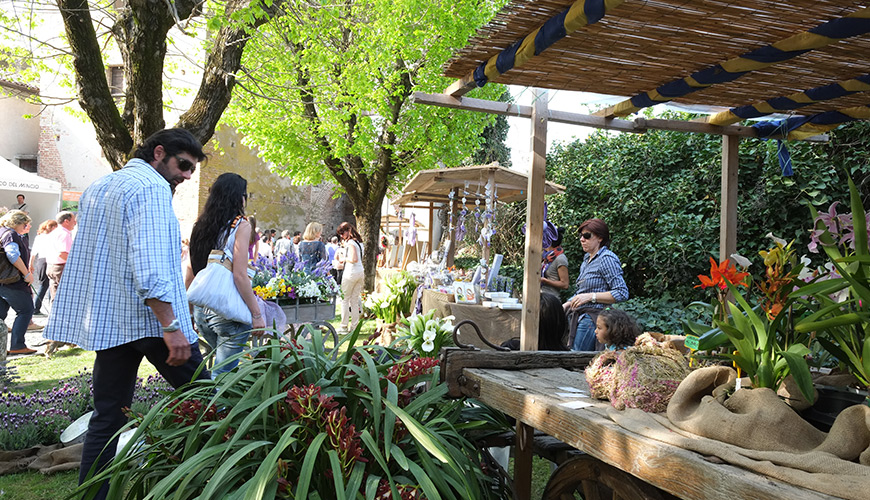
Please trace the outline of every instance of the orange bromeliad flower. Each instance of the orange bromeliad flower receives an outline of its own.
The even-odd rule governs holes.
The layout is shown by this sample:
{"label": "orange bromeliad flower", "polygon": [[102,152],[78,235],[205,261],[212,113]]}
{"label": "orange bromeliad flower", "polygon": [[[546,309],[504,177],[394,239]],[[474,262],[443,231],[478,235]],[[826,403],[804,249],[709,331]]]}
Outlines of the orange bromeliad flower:
{"label": "orange bromeliad flower", "polygon": [[750,274],[747,272],[739,272],[734,264],[730,263],[729,259],[724,260],[721,264],[717,264],[711,256],[710,261],[711,265],[710,276],[702,275],[697,275],[702,284],[694,286],[699,288],[717,287],[724,291],[727,287],[726,281],[736,285],[741,285],[747,288],[747,284],[742,280]]}

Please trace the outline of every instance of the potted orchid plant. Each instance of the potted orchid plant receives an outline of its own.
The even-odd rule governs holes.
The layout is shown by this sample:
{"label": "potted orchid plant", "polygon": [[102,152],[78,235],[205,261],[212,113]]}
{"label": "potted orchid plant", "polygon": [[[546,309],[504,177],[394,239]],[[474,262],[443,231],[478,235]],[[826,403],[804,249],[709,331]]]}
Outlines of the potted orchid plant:
{"label": "potted orchid plant", "polygon": [[[716,356],[730,359],[743,374],[751,379],[753,387],[765,387],[776,390],[782,385],[786,377],[791,375],[804,398],[811,403],[814,399],[813,386],[808,364],[805,358],[811,352],[805,343],[794,341],[795,336],[789,332],[791,311],[788,294],[797,278],[802,266],[795,261],[790,244],[773,237],[775,244],[770,250],[759,252],[765,260],[765,278],[757,285],[763,297],[759,304],[752,305],[737,287],[741,286],[748,289],[749,272],[739,271],[727,260],[718,265],[711,258],[711,276],[699,276],[702,288],[715,288],[717,296],[716,313],[713,318],[712,326],[700,335],[699,350],[720,350]],[[699,324],[685,324],[687,331],[693,334],[706,328]],[[728,300],[729,293],[734,302]]]}
{"label": "potted orchid plant", "polygon": [[820,214],[810,207],[814,220],[813,240],[810,245],[810,251],[822,249],[829,259],[827,270],[792,293],[793,298],[810,297],[818,306],[818,310],[797,322],[794,329],[799,332],[815,333],[820,344],[840,361],[849,372],[865,387],[870,386],[870,285],[870,248],[868,244],[868,223],[860,195],[853,181],[849,178],[851,214],[837,214],[837,203],[832,204],[828,211]]}
{"label": "potted orchid plant", "polygon": [[453,324],[454,316],[449,316],[442,318],[434,317],[435,311],[434,309],[424,314],[419,314],[400,320],[403,326],[399,327],[400,340],[406,344],[409,350],[421,357],[437,357],[442,347],[452,345]]}

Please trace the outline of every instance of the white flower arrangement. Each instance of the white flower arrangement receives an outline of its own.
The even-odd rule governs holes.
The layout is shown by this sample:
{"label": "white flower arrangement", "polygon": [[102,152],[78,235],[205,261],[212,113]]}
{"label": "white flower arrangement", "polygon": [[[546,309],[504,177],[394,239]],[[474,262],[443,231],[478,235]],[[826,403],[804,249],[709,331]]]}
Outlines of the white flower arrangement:
{"label": "white flower arrangement", "polygon": [[452,337],[454,316],[448,316],[442,319],[434,317],[435,312],[434,308],[427,313],[415,315],[409,318],[402,318],[401,323],[405,326],[400,326],[398,330],[401,336],[401,340],[405,342],[409,349],[423,357],[438,357],[442,346],[453,345]]}

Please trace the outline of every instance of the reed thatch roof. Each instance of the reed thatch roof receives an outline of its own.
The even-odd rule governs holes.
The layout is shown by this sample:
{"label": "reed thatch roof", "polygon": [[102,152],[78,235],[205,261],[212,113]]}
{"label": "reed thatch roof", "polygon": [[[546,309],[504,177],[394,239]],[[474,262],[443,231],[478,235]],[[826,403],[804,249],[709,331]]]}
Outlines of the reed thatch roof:
{"label": "reed thatch roof", "polygon": [[[400,205],[408,205],[421,202],[444,203],[450,201],[450,192],[457,189],[454,199],[458,201],[465,197],[468,203],[473,204],[476,199],[484,203],[487,197],[486,186],[491,176],[495,184],[498,202],[509,202],[523,200],[527,197],[528,176],[523,173],[503,167],[496,162],[488,165],[472,166],[444,169],[435,169],[420,171],[406,184],[401,195],[393,204]],[[545,185],[545,194],[554,194],[564,192],[565,187],[549,181]]]}
{"label": "reed thatch roof", "polygon": [[[495,82],[542,88],[592,92],[630,97],[760,48],[811,30],[829,21],[852,15],[864,20],[861,10],[870,7],[870,2],[851,0],[671,0],[607,2],[615,5],[599,22],[581,27],[523,64],[491,80]],[[681,103],[736,107],[870,74],[870,35],[859,34],[812,50],[768,67],[752,71],[731,82],[716,84],[672,100]],[[573,4],[575,0],[513,0],[489,23],[478,31],[465,48],[458,50],[444,68],[446,76],[465,79],[480,64],[530,33]],[[865,91],[799,108],[795,113],[810,114],[870,104],[870,97]]]}

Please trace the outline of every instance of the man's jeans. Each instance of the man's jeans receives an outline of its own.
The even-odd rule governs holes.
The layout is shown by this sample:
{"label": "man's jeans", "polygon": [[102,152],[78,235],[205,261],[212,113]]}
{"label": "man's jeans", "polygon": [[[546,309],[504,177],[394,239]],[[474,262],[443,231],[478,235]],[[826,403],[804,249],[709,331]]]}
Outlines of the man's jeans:
{"label": "man's jeans", "polygon": [[[131,407],[138,369],[143,357],[147,358],[173,387],[177,388],[190,381],[203,360],[197,343],[190,346],[191,356],[183,366],[173,367],[165,364],[170,353],[162,337],[148,337],[108,349],[96,351],[93,376],[94,412],[90,420],[83,447],[80,474],[80,484],[86,479],[92,466],[96,463],[98,472],[115,456],[118,440],[116,434],[128,421],[122,409]],[[103,483],[95,499],[105,499],[108,492],[108,483]],[[209,375],[206,369],[199,375],[199,379],[208,379]]]}

